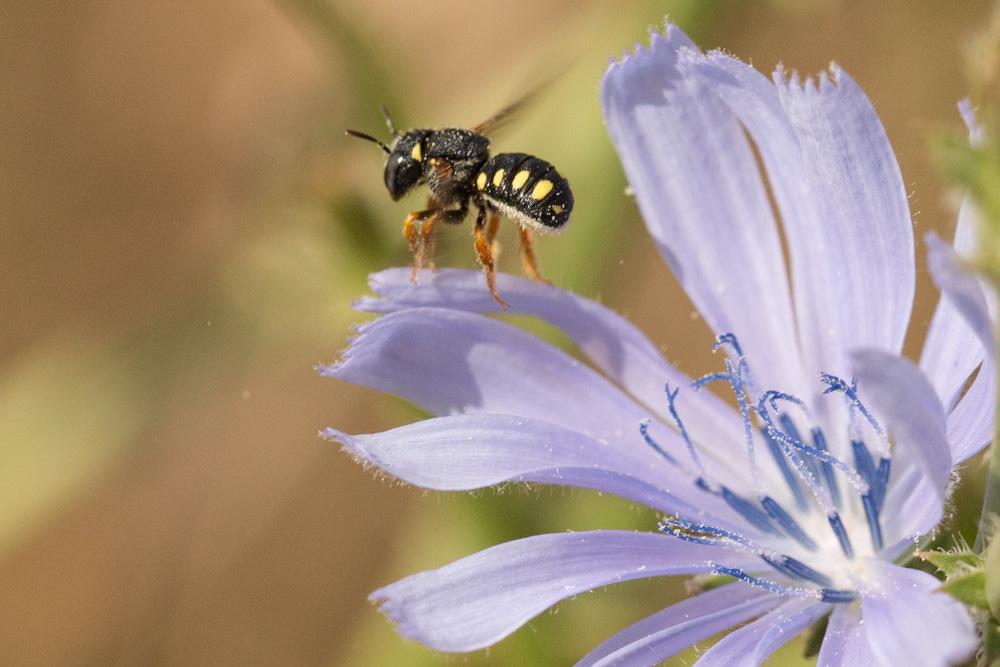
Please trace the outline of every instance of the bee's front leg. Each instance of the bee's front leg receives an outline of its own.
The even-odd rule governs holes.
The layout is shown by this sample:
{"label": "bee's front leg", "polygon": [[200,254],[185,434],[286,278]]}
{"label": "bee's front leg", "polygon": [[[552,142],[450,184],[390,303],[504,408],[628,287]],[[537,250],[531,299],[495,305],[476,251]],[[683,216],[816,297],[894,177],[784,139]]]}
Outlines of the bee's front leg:
{"label": "bee's front leg", "polygon": [[414,261],[410,281],[415,283],[419,269],[423,267],[425,260],[425,247],[431,236],[436,219],[442,211],[436,207],[424,210],[411,212],[404,221],[403,234],[407,241],[410,250],[414,256]]}

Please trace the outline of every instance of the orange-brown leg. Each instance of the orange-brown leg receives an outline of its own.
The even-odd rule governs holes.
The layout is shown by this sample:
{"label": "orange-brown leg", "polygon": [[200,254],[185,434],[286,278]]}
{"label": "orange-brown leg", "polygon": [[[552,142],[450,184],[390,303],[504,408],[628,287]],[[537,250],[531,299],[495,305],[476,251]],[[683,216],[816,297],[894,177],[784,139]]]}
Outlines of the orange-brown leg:
{"label": "orange-brown leg", "polygon": [[490,217],[486,233],[486,239],[490,247],[495,264],[498,260],[501,249],[500,243],[495,239],[499,228],[500,218],[498,215],[493,214]]}
{"label": "orange-brown leg", "polygon": [[479,262],[483,267],[488,288],[493,298],[502,308],[507,309],[508,305],[497,292],[495,284],[495,267],[492,252],[485,227],[485,209],[480,209],[477,218],[474,231],[475,237],[475,245]]}
{"label": "orange-brown leg", "polygon": [[434,215],[423,222],[420,232],[420,243],[418,247],[417,260],[421,267],[428,267],[432,272],[436,270],[434,259],[436,248],[436,237],[434,233],[440,215]]}
{"label": "orange-brown leg", "polygon": [[[434,219],[439,213],[439,209],[433,208],[420,211],[411,212],[404,221],[403,234],[407,240],[409,248],[414,256],[414,261],[411,276],[411,282],[416,282],[417,274],[424,262],[424,245],[426,238],[424,231],[427,227],[429,222],[432,230]],[[417,223],[421,224],[419,229]]]}
{"label": "orange-brown leg", "polygon": [[519,225],[519,231],[522,262],[524,272],[529,278],[549,284],[547,280],[542,276],[538,268],[536,259],[533,248],[533,235],[531,230]]}

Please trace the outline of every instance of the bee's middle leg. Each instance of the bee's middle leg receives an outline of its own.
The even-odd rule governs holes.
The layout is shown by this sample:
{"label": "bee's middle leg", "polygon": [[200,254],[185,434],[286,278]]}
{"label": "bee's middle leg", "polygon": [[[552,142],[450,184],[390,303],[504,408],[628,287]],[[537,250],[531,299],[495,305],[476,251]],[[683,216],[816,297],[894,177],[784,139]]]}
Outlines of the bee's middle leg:
{"label": "bee's middle leg", "polygon": [[495,265],[491,245],[488,240],[488,234],[486,228],[486,209],[480,207],[474,230],[475,244],[478,259],[484,270],[488,289],[492,297],[502,308],[507,309],[508,305],[500,296],[495,285]]}

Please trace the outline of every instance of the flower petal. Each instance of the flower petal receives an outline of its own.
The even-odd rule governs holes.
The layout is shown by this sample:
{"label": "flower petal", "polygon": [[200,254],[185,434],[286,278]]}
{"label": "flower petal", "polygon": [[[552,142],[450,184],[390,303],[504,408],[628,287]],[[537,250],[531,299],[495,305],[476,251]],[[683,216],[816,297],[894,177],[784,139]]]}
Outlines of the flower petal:
{"label": "flower petal", "polygon": [[928,246],[928,266],[934,281],[942,293],[942,298],[947,298],[965,319],[983,347],[992,356],[994,348],[993,333],[993,325],[986,299],[981,285],[976,277],[964,267],[955,250],[942,241],[935,233],[931,232],[926,235],[925,240]]}
{"label": "flower petal", "polygon": [[957,664],[972,654],[977,644],[976,633],[972,619],[961,604],[946,594],[937,591],[941,583],[929,574],[879,561],[871,564],[879,571],[880,585],[874,590],[863,594],[862,601],[863,630],[871,650],[883,665],[925,665],[929,667]]}
{"label": "flower petal", "polygon": [[[574,486],[608,492],[669,513],[719,522],[735,530],[736,525],[708,513],[714,510],[724,517],[732,514],[718,499],[701,492],[685,477],[678,479],[659,470],[650,473],[647,465],[617,448],[562,427],[526,418],[487,414],[453,416],[425,420],[378,434],[350,436],[327,428],[325,435],[339,442],[353,455],[409,483],[436,490],[472,490],[507,482],[529,482]],[[676,488],[675,494],[670,491],[671,481]]]}
{"label": "flower petal", "polygon": [[953,463],[957,465],[980,451],[993,440],[995,431],[997,392],[996,362],[990,357],[985,357],[977,376],[968,390],[948,417],[948,437],[952,450]]}
{"label": "flower petal", "polygon": [[[419,308],[393,312],[361,327],[338,363],[321,369],[321,374],[401,396],[436,415],[467,413],[496,413],[532,418],[571,429],[598,440],[607,441],[669,476],[675,470],[649,448],[639,433],[639,423],[650,415],[631,399],[589,367],[547,343],[504,322],[473,314],[447,309]],[[741,492],[746,485],[728,449],[702,450],[702,459],[713,477]],[[674,430],[654,421],[650,433],[685,467],[688,461],[681,438]]]}
{"label": "flower petal", "polygon": [[[809,216],[803,221],[786,218],[786,232],[795,273],[795,290],[807,290],[798,303],[809,302],[809,311],[799,313],[799,324],[813,322],[803,337],[817,336],[829,354],[847,355],[852,348],[871,348],[899,354],[910,318],[915,282],[914,241],[907,199],[896,158],[873,107],[859,86],[836,65],[819,76],[818,85],[810,79],[802,86],[794,74],[789,81],[779,68],[775,75],[779,98],[797,139],[802,162],[791,162],[785,171],[802,167],[801,176],[808,180],[808,193],[814,202],[823,202],[818,216]],[[840,374],[846,370],[846,357],[822,370]],[[772,138],[768,136],[757,140],[762,147]]]}
{"label": "flower petal", "polygon": [[784,602],[781,606],[749,624],[727,635],[709,649],[694,665],[701,667],[755,667],[763,663],[773,652],[792,639],[830,610],[830,604],[819,603],[814,599],[794,599]]}
{"label": "flower petal", "polygon": [[[951,455],[947,439],[944,409],[933,387],[915,364],[901,357],[874,350],[856,351],[852,354],[860,399],[882,420],[882,425],[894,440],[892,479],[882,522],[891,526],[887,542],[892,543],[898,530],[916,530],[921,533],[931,529],[940,519],[944,503],[948,478],[951,470]],[[916,474],[923,494],[921,506],[905,505],[900,491],[908,474]],[[918,524],[909,524],[910,520],[919,510],[928,512]],[[910,537],[916,533],[902,534]]]}
{"label": "flower petal", "polygon": [[817,661],[817,667],[855,667],[859,665],[874,665],[878,662],[871,651],[862,627],[860,609],[854,605],[837,605],[830,618]]}
{"label": "flower petal", "polygon": [[[984,356],[982,345],[975,333],[949,297],[943,291],[927,333],[919,365],[935,387],[947,411],[951,412],[960,397],[967,379],[980,364]],[[961,207],[955,233],[954,250],[957,256],[968,256],[975,248],[975,219],[974,204],[967,198]],[[943,253],[940,241],[935,238],[927,250],[929,254]],[[950,264],[948,260],[935,259],[937,265]],[[981,303],[985,305],[985,297]]]}
{"label": "flower petal", "polygon": [[798,377],[798,343],[795,332],[788,285],[776,224],[751,147],[736,119],[703,83],[684,74],[679,63],[684,57],[700,58],[694,45],[677,27],[667,24],[666,36],[654,34],[650,46],[611,64],[602,81],[601,98],[607,125],[644,219],[660,251],[700,312],[716,333],[733,332],[753,360],[755,376],[766,386],[787,386],[788,378]]}
{"label": "flower petal", "polygon": [[[666,362],[651,342],[629,321],[602,305],[551,285],[504,274],[497,274],[497,287],[510,305],[510,312],[538,317],[561,329],[596,366],[655,414],[667,419],[664,383],[675,387],[689,387],[691,379]],[[410,282],[410,269],[393,268],[371,275],[368,282],[380,299],[360,299],[355,305],[361,310],[383,313],[414,307],[441,307],[480,313],[494,313],[497,305],[484,287],[481,272],[458,269],[444,269],[420,277],[420,284]],[[712,443],[741,443],[742,425],[733,409],[712,392],[685,392],[684,406],[686,421],[694,441]]]}
{"label": "flower petal", "polygon": [[[556,602],[599,587],[632,579],[710,571],[709,561],[727,556],[718,548],[683,542],[658,534],[621,531],[594,531],[590,532],[540,535],[498,545],[435,570],[418,573],[374,592],[371,598],[387,616],[396,622],[399,633],[438,650],[459,652],[472,651],[495,643]],[[731,560],[747,563],[748,555],[732,555]]]}
{"label": "flower petal", "polygon": [[[962,320],[963,325],[955,325],[955,329],[964,333],[959,340],[966,350],[974,350],[982,360],[979,373],[971,386],[952,411],[948,418],[948,434],[955,462],[960,462],[982,449],[993,437],[997,384],[995,373],[996,366],[993,339],[993,320],[982,285],[976,277],[964,268],[956,250],[960,250],[970,242],[961,239],[956,231],[956,248],[951,248],[933,233],[927,234],[928,262],[931,273],[942,294],[939,310],[947,308]],[[975,226],[968,223],[965,227]]]}
{"label": "flower petal", "polygon": [[[452,310],[421,308],[391,313],[361,327],[339,363],[321,370],[322,374],[398,395],[437,415],[465,413],[495,413],[528,417],[570,428],[595,438],[607,440],[648,460],[660,462],[639,436],[638,425],[648,414],[597,373],[556,348],[508,324],[485,317]],[[663,428],[664,439],[673,433]]]}
{"label": "flower petal", "polygon": [[687,647],[763,613],[781,603],[781,598],[752,587],[740,584],[731,584],[701,594],[673,605],[628,627],[601,644],[585,656],[575,667],[642,667],[666,660]]}
{"label": "flower petal", "polygon": [[835,86],[824,74],[818,90],[811,82],[803,89],[794,78],[790,84],[783,81],[781,71],[776,75],[778,87],[748,64],[715,51],[692,67],[692,75],[704,81],[744,126],[757,146],[781,215],[789,251],[797,321],[808,371],[846,372],[848,348],[858,346],[899,351],[910,312],[914,280],[913,239],[905,196],[896,162],[878,118],[864,94],[846,74],[834,68]]}

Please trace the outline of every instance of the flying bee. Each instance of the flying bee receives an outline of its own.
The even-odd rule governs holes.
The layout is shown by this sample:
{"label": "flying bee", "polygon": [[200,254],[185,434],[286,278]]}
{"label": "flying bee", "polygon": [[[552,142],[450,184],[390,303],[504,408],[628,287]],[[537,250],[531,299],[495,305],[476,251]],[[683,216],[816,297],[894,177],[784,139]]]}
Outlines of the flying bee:
{"label": "flying bee", "polygon": [[533,233],[557,234],[565,227],[573,207],[573,196],[568,183],[549,162],[525,153],[502,153],[490,156],[488,134],[507,118],[524,100],[472,128],[414,129],[399,133],[387,110],[381,108],[393,140],[388,145],[368,134],[348,129],[347,134],[375,143],[388,155],[383,178],[391,199],[397,200],[416,186],[426,184],[429,191],[427,209],[411,212],[404,220],[403,233],[415,258],[411,280],[415,283],[419,269],[426,267],[433,269],[434,234],[437,223],[459,224],[468,216],[470,200],[477,208],[474,236],[477,258],[484,270],[487,286],[492,296],[502,308],[508,307],[497,291],[495,284],[495,237],[501,216],[518,223],[523,269],[530,278],[543,281],[533,252]]}

